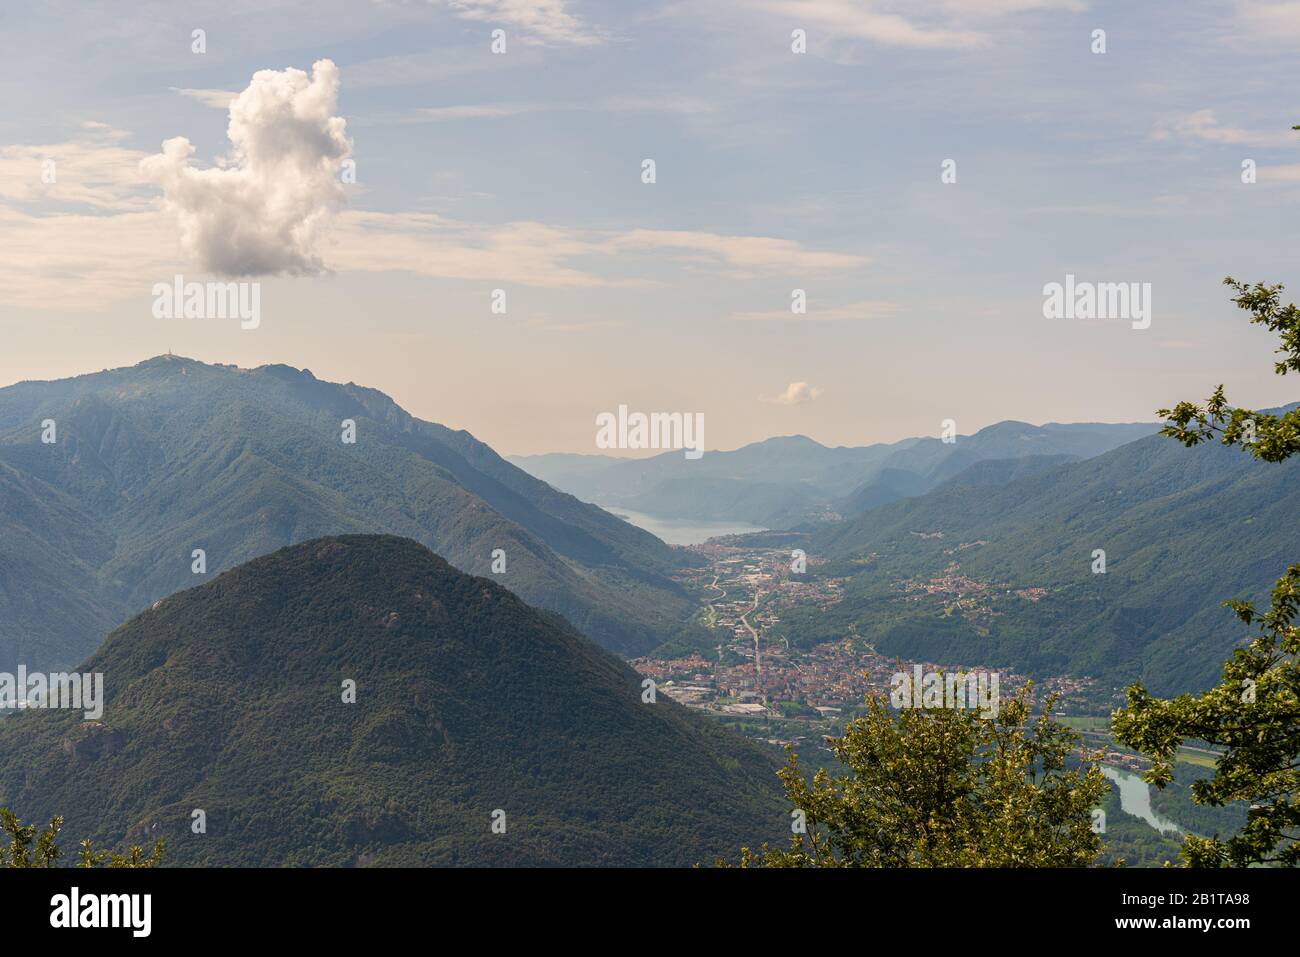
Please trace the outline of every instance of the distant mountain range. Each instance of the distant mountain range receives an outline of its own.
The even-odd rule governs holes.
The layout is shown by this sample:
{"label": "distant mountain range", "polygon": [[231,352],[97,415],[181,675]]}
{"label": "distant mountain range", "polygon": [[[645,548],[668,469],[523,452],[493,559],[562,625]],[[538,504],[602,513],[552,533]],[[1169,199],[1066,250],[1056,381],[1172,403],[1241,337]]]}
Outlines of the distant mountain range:
{"label": "distant mountain range", "polygon": [[[277,365],[248,370],[162,355],[132,367],[50,382],[23,382],[0,390],[0,670],[72,665],[93,651],[105,632],[160,597],[281,546],[327,534],[386,531],[414,538],[467,572],[491,573],[494,549],[504,552],[506,571],[493,579],[539,606],[560,612],[598,643],[620,652],[641,653],[672,635],[692,608],[668,573],[692,558],[651,535],[524,473],[468,434],[414,418],[377,390],[320,381],[308,371]],[[192,573],[194,549],[206,552],[206,577]],[[356,444],[343,443],[343,420],[355,422]]]}
{"label": "distant mountain range", "polygon": [[[559,616],[529,607],[493,580],[462,574],[415,542],[391,536],[343,536],[311,540],[245,563],[205,584],[170,596],[113,632],[79,671],[104,674],[107,703],[101,720],[87,720],[80,711],[26,709],[0,720],[0,803],[32,821],[65,815],[67,831],[108,848],[165,838],[167,864],[273,866],[450,865],[691,865],[734,854],[739,845],[788,833],[788,810],[781,797],[773,756],[661,694],[646,703],[639,675],[583,637]],[[344,701],[346,681],[355,682],[355,702]],[[194,833],[199,809],[207,832]]]}
{"label": "distant mountain range", "polygon": [[[847,522],[825,526],[804,545],[810,555],[832,560],[825,573],[853,576],[845,601],[820,617],[815,626],[840,634],[852,624],[882,652],[933,661],[1007,666],[1038,674],[1089,674],[1119,685],[1138,677],[1159,694],[1209,687],[1233,647],[1249,633],[1220,602],[1233,597],[1266,601],[1273,582],[1300,554],[1300,461],[1272,465],[1216,443],[1190,449],[1159,435],[1143,438],[1084,461],[1055,464],[1046,458],[986,461],[964,471],[924,495],[876,507]],[[899,581],[925,581],[962,576],[992,583],[997,594],[986,617],[969,617],[954,607],[955,594],[941,593],[933,600],[900,601]],[[1105,551],[1105,574],[1094,573],[1094,550]],[[1002,594],[1028,588],[1046,589],[1030,599]]]}
{"label": "distant mountain range", "polygon": [[622,507],[665,518],[720,521],[731,520],[773,528],[795,528],[817,521],[854,516],[879,505],[922,494],[980,461],[1010,459],[1090,458],[1159,429],[1157,424],[1048,424],[1041,426],[1007,420],[948,443],[938,438],[908,438],[895,443],[856,447],[826,447],[803,435],[776,437],[731,451],[709,451],[699,460],[687,461],[677,452],[633,460],[600,455],[553,454],[510,457],[509,461],[531,474],[586,501]]}

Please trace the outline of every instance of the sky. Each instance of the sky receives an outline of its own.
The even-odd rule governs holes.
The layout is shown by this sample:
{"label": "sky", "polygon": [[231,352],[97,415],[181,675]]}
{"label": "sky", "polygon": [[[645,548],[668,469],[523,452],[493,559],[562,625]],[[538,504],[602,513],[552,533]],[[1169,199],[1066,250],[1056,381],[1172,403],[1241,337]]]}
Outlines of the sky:
{"label": "sky", "polygon": [[[732,448],[773,435],[801,433],[833,446],[938,434],[947,418],[964,434],[998,421],[1153,421],[1155,410],[1225,385],[1233,403],[1262,408],[1300,399],[1294,382],[1272,374],[1273,339],[1232,304],[1222,277],[1300,285],[1293,235],[1300,193],[1299,96],[1300,1],[732,0],[597,3],[574,0],[384,0],[89,2],[6,0],[0,41],[0,385],[128,366],[164,352],[247,367],[279,362],[383,390],[416,416],[469,431],[502,453],[597,452],[595,416],[619,409],[703,414],[708,448]],[[1123,318],[1046,318],[1044,287],[1070,275],[1082,282],[1150,284],[1150,327]],[[259,322],[159,316],[156,286],[174,278],[258,283]]]}

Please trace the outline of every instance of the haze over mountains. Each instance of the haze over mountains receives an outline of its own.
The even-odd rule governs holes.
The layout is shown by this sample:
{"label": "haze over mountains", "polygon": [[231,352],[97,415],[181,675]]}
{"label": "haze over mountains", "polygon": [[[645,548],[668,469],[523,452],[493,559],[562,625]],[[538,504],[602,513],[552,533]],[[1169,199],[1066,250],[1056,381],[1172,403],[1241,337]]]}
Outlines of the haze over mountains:
{"label": "haze over mountains", "polygon": [[[164,355],[132,367],[54,382],[25,382],[0,390],[0,670],[69,667],[93,651],[108,630],[163,596],[284,545],[324,535],[379,532],[410,536],[470,573],[492,574],[494,550],[504,551],[507,571],[491,578],[532,604],[560,613],[595,642],[628,658],[661,646],[709,648],[688,623],[700,604],[670,577],[699,560],[579,498],[674,517],[728,520],[799,530],[819,573],[850,579],[842,604],[786,619],[799,645],[857,632],[883,652],[909,658],[1005,666],[1037,674],[1078,673],[1118,682],[1141,676],[1160,692],[1206,685],[1238,635],[1218,604],[1227,597],[1260,597],[1286,565],[1288,544],[1300,538],[1296,468],[1264,465],[1222,448],[1188,450],[1154,433],[1155,424],[997,424],[949,443],[927,437],[859,448],[828,448],[802,436],[782,437],[689,461],[676,452],[639,460],[559,454],[514,460],[568,488],[563,493],[506,461],[470,435],[413,418],[375,389],[324,382],[286,365],[244,370]],[[1047,590],[1042,600],[1000,605],[989,620],[974,623],[937,601],[897,605],[898,582],[940,577],[950,565],[994,588]],[[1092,551],[1107,552],[1107,574],[1091,574]],[[192,550],[206,550],[207,575],[192,573]],[[356,445],[340,441],[343,420],[356,421]],[[46,419],[58,426],[54,444],[40,441]]]}
{"label": "haze over mountains", "polygon": [[[23,382],[0,390],[0,669],[70,666],[92,651],[108,630],[164,595],[207,579],[192,573],[192,551],[205,549],[208,575],[294,542],[332,533],[395,532],[424,543],[467,572],[489,573],[496,548],[505,552],[506,572],[495,578],[525,599],[563,614],[588,636],[610,649],[635,653],[657,645],[686,619],[691,605],[667,573],[691,556],[673,550],[651,535],[526,475],[468,434],[416,419],[375,389],[319,381],[311,373],[280,365],[247,370],[164,355],[130,367],[50,382]],[[341,441],[343,420],[356,421],[356,444]],[[41,442],[44,421],[55,422],[55,443]]]}
{"label": "haze over mountains", "polygon": [[[531,608],[492,580],[462,574],[412,540],[388,536],[342,536],[304,542],[239,566],[204,585],[175,594],[113,632],[80,670],[104,673],[107,703],[102,721],[85,721],[81,712],[26,710],[0,721],[0,806],[20,808],[29,820],[64,815],[68,830],[108,847],[166,839],[168,864],[273,866],[434,865],[705,865],[754,838],[778,837],[788,826],[772,759],[755,745],[662,696],[645,703],[639,676],[555,615]],[[206,834],[192,831],[195,809],[205,813]],[[344,702],[343,681],[355,681],[355,703]],[[491,830],[496,811],[504,812],[505,833]]]}
{"label": "haze over mountains", "polygon": [[1048,424],[1041,426],[1007,420],[950,442],[924,436],[862,447],[827,447],[802,435],[776,437],[731,451],[709,451],[700,460],[688,461],[677,451],[638,460],[597,455],[557,454],[509,457],[518,467],[584,500],[631,509],[666,518],[737,521],[774,528],[793,528],[809,522],[859,514],[869,508],[923,493],[974,464],[984,460],[1040,457],[1089,458],[1158,429],[1157,424]]}

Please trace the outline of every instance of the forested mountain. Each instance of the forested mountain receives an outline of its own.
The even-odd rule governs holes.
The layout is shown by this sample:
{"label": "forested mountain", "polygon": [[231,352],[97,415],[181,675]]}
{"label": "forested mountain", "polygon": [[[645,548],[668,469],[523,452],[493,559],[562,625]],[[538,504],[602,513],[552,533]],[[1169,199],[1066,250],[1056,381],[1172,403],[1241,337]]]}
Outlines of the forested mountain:
{"label": "forested mountain", "polygon": [[[412,540],[388,536],[340,536],[297,544],[239,566],[207,584],[176,593],[113,632],[80,670],[104,674],[107,702],[102,721],[87,721],[80,711],[26,709],[0,721],[0,803],[33,820],[63,814],[69,831],[108,847],[166,839],[166,862],[181,865],[690,865],[789,829],[771,755],[664,696],[645,703],[639,676],[552,613],[537,611],[491,580],[462,574]],[[195,810],[202,810],[207,833],[194,833]],[[491,829],[497,811],[504,812],[504,834]],[[355,682],[355,702],[345,700],[348,681]]]}
{"label": "forested mountain", "polygon": [[829,448],[803,435],[775,437],[731,451],[709,451],[700,460],[685,460],[679,451],[633,460],[594,455],[549,455],[513,457],[511,461],[540,478],[587,501],[627,508],[662,517],[716,521],[732,520],[782,529],[858,514],[866,509],[923,493],[980,461],[1053,456],[1086,459],[1157,430],[1155,424],[1049,424],[1040,426],[1006,420],[949,443],[937,438],[910,438],[891,444]]}
{"label": "forested mountain", "polygon": [[[952,443],[934,438],[919,439],[871,466],[860,484],[839,503],[839,511],[848,517],[901,498],[920,495],[981,461],[1062,456],[1078,459],[1087,459],[1156,431],[1156,424],[1051,423],[1041,426],[1015,421],[1005,421],[987,427],[969,436],[954,436]],[[983,480],[991,480],[994,474],[986,472]]]}
{"label": "forested mountain", "polygon": [[[1188,449],[1164,436],[1150,436],[1085,461],[1056,465],[1039,459],[1037,473],[1016,477],[1014,462],[985,462],[927,494],[871,509],[853,521],[827,527],[807,550],[831,559],[834,571],[853,576],[848,599],[818,626],[834,629],[855,620],[882,653],[935,661],[984,663],[1046,674],[1090,674],[1117,683],[1139,677],[1158,694],[1185,691],[1212,684],[1235,643],[1247,637],[1245,630],[1220,603],[1229,598],[1262,599],[1294,557],[1300,534],[1300,462],[1268,464],[1215,444]],[[1096,573],[1096,549],[1105,551],[1105,573]],[[931,587],[904,597],[906,581]],[[996,472],[994,481],[981,480],[985,471]]]}
{"label": "forested mountain", "polygon": [[[505,552],[506,570],[495,579],[541,607],[561,612],[591,638],[611,649],[639,652],[660,643],[690,613],[684,594],[666,575],[686,557],[645,532],[517,470],[470,434],[416,419],[376,390],[321,381],[305,370],[274,365],[248,370],[163,355],[135,366],[53,382],[22,382],[0,392],[0,668],[70,665],[91,652],[106,631],[159,597],[205,580],[192,572],[193,550],[204,549],[208,575],[290,543],[326,534],[387,531],[415,538],[468,572],[488,573],[495,549]],[[355,422],[355,443],[344,443],[344,420]]]}

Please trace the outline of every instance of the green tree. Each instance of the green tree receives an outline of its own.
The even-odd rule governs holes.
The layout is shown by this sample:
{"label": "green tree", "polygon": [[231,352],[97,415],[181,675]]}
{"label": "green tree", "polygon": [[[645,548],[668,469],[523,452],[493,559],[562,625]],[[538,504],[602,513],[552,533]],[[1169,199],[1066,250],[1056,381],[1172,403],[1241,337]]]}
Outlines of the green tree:
{"label": "green tree", "polygon": [[1031,714],[1029,685],[1002,703],[996,716],[982,717],[974,708],[892,709],[884,695],[867,695],[867,713],[846,726],[842,737],[827,740],[850,774],[832,779],[824,769],[806,781],[793,751],[779,774],[795,815],[802,811],[805,833],[794,833],[788,851],[762,845],[757,851],[741,848],[741,867],[1053,867],[1090,865],[1102,850],[1101,838],[1093,831],[1092,810],[1101,802],[1109,786],[1092,754],[1071,770],[1065,767],[1079,740],[1074,732],[1050,719],[1054,698],[1048,700],[1036,717]]}
{"label": "green tree", "polygon": [[[63,817],[54,817],[46,828],[38,833],[37,825],[23,825],[17,816],[8,808],[0,808],[0,827],[9,840],[8,846],[0,846],[0,868],[54,867],[61,853],[56,841],[63,824]],[[157,841],[148,856],[139,845],[130,847],[126,856],[93,849],[90,841],[84,839],[80,845],[78,867],[91,868],[106,865],[111,868],[149,868],[157,866],[161,862],[164,846],[163,840]]]}
{"label": "green tree", "polygon": [[[1233,801],[1250,801],[1246,825],[1229,839],[1187,837],[1179,854],[1187,866],[1240,866],[1271,862],[1293,867],[1300,862],[1300,809],[1292,799],[1300,782],[1300,630],[1295,623],[1300,606],[1300,564],[1293,564],[1275,584],[1269,610],[1259,613],[1251,603],[1235,599],[1224,602],[1246,626],[1256,626],[1259,633],[1224,664],[1221,684],[1200,695],[1185,694],[1171,700],[1152,698],[1139,682],[1127,690],[1127,706],[1113,714],[1112,727],[1117,739],[1154,759],[1145,780],[1162,788],[1172,780],[1175,750],[1188,738],[1224,748],[1213,776],[1191,785],[1196,802],[1217,807]],[[1229,405],[1221,384],[1204,404],[1185,402],[1156,413],[1168,419],[1162,432],[1190,446],[1217,439],[1267,462],[1281,462],[1300,451],[1300,408],[1275,416]],[[1232,301],[1251,314],[1251,321],[1279,334],[1281,359],[1275,363],[1275,373],[1300,372],[1300,311],[1293,304],[1281,305],[1281,285],[1247,285],[1229,278],[1223,281],[1238,293]]]}

